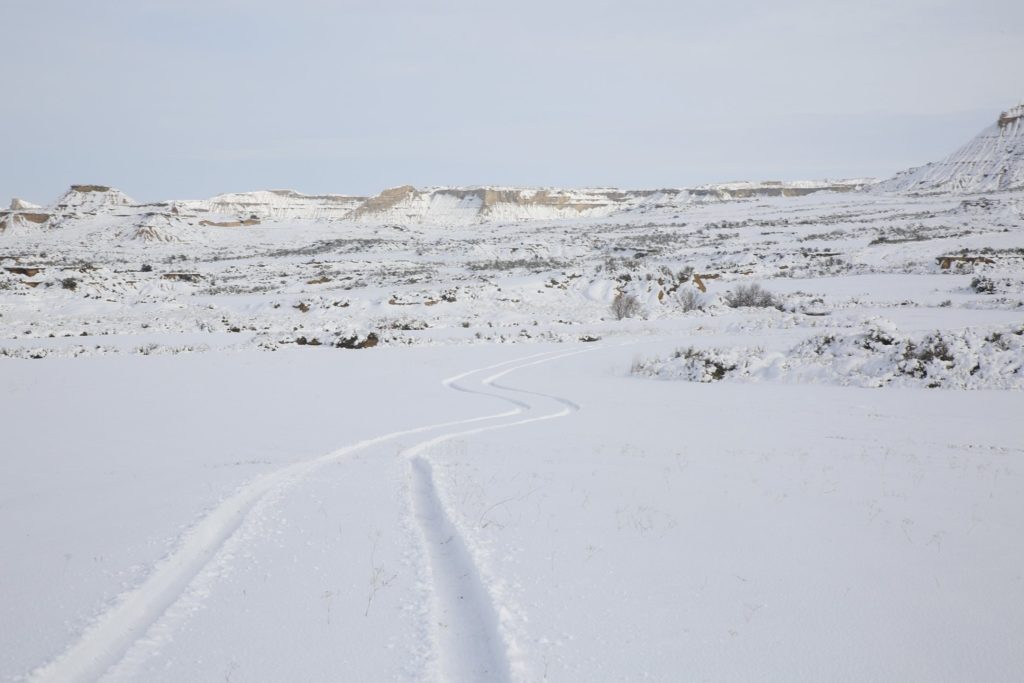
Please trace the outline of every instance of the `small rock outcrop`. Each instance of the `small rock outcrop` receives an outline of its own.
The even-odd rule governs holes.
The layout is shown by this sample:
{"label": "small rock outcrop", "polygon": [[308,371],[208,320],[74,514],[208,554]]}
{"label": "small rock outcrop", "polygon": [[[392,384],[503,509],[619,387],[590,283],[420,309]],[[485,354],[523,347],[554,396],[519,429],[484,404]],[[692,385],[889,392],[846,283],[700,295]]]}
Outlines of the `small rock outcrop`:
{"label": "small rock outcrop", "polygon": [[42,208],[41,206],[16,197],[11,200],[9,209],[13,211],[38,209]]}

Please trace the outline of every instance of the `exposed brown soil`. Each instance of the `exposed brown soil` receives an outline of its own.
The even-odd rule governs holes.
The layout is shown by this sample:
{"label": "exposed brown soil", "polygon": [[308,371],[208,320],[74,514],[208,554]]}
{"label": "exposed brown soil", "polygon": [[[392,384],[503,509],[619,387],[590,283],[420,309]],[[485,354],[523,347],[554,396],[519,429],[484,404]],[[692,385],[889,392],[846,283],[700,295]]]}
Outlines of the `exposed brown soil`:
{"label": "exposed brown soil", "polygon": [[702,293],[706,293],[707,289],[704,280],[713,279],[717,279],[721,276],[717,274],[699,274],[695,273],[692,277],[694,283]]}
{"label": "exposed brown soil", "polygon": [[236,221],[219,222],[206,220],[200,221],[199,226],[223,227],[229,228],[234,227],[241,227],[261,224],[261,220],[254,218]]}
{"label": "exposed brown soil", "polygon": [[9,272],[27,277],[33,277],[42,272],[43,268],[35,267],[8,266],[3,269]]}
{"label": "exposed brown soil", "polygon": [[351,213],[354,218],[362,215],[392,208],[402,201],[414,195],[417,190],[412,186],[407,185],[398,187],[386,189],[376,196],[368,199],[360,206]]}
{"label": "exposed brown soil", "polygon": [[955,263],[958,265],[963,263],[972,264],[976,263],[989,264],[993,264],[994,260],[990,258],[981,256],[941,256],[936,258],[937,263],[939,264],[941,269],[948,270]]}

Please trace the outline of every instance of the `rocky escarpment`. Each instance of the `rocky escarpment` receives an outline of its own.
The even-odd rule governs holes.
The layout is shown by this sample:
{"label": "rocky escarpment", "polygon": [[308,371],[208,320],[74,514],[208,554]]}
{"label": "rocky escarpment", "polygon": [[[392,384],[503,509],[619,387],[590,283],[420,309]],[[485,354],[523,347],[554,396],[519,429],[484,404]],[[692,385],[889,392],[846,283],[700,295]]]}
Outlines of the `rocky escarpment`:
{"label": "rocky escarpment", "polygon": [[9,231],[15,232],[27,229],[38,228],[47,224],[50,219],[50,214],[43,212],[28,210],[11,210],[7,211],[0,211],[0,234]]}
{"label": "rocky escarpment", "polygon": [[578,190],[487,187],[443,187],[418,189],[408,185],[389,189],[367,200],[352,213],[351,219],[372,222],[428,222],[467,223],[485,221],[515,221],[519,220],[571,218],[589,215],[604,215],[627,208],[638,198],[651,195],[649,191],[633,192],[604,189],[584,189]]}
{"label": "rocky escarpment", "polygon": [[786,182],[782,181],[738,182],[724,183],[698,186],[687,190],[693,198],[718,200],[722,201],[763,197],[799,197],[822,191],[837,192],[848,192],[860,190],[872,185],[875,181],[871,177],[845,180],[803,181]]}
{"label": "rocky escarpment", "polygon": [[870,180],[837,181],[782,182],[777,181],[733,183],[686,188],[646,190],[624,190],[613,188],[585,188],[581,189],[481,187],[456,188],[446,187],[418,189],[411,186],[402,186],[386,190],[362,203],[348,218],[368,222],[418,222],[459,223],[600,217],[622,212],[669,206],[681,206],[694,201],[721,201],[759,197],[798,196],[821,191],[850,191],[864,187]]}
{"label": "rocky escarpment", "polygon": [[176,201],[175,206],[181,211],[206,212],[246,219],[256,218],[281,220],[286,219],[335,220],[344,218],[366,201],[365,197],[334,194],[308,195],[291,190],[265,190],[261,191],[221,194],[207,200]]}
{"label": "rocky escarpment", "polygon": [[943,160],[907,170],[878,185],[878,190],[896,192],[988,192],[1024,189],[1024,103],[1001,113],[997,120],[968,143]]}

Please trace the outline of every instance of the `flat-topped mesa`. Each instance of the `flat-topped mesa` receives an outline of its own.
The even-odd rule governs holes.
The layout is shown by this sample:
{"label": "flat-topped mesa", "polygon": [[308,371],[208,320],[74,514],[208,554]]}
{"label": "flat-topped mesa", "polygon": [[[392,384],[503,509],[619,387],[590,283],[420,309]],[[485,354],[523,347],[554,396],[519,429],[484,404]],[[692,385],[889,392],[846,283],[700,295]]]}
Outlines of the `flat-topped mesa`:
{"label": "flat-topped mesa", "polygon": [[121,208],[133,206],[136,202],[119,190],[108,186],[89,184],[77,184],[71,186],[69,190],[61,197],[53,207],[53,215],[63,217],[79,217],[85,215],[92,215],[115,212]]}
{"label": "flat-topped mesa", "polygon": [[85,193],[90,193],[94,192],[103,193],[110,192],[113,188],[107,186],[88,184],[83,184],[79,185],[72,185],[70,188],[70,192]]}

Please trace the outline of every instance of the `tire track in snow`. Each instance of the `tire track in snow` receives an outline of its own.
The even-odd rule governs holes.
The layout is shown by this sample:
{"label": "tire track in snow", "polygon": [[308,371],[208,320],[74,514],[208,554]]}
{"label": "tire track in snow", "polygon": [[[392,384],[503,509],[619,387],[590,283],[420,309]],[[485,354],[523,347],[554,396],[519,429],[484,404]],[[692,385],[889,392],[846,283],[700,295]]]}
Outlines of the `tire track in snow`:
{"label": "tire track in snow", "polygon": [[[502,636],[498,610],[486,588],[486,581],[438,492],[431,462],[424,454],[437,444],[457,438],[564,417],[580,409],[576,403],[560,397],[498,384],[495,380],[520,369],[595,350],[591,348],[552,356],[506,369],[482,380],[483,385],[555,401],[564,407],[553,412],[503,423],[442,434],[410,447],[403,452],[410,464],[410,491],[413,513],[427,553],[434,599],[435,625],[435,644],[438,650],[441,679],[446,682],[477,681],[499,682],[511,680],[511,668],[508,656],[509,645]],[[498,397],[519,407],[525,403],[502,395],[448,384],[457,390]]]}
{"label": "tire track in snow", "polygon": [[[362,440],[313,459],[290,464],[268,472],[247,483],[222,502],[186,533],[175,551],[157,564],[144,582],[137,587],[120,595],[112,606],[100,614],[72,645],[54,659],[30,672],[26,678],[32,683],[94,681],[120,661],[132,645],[144,637],[151,626],[176,602],[185,594],[190,584],[212,563],[227,541],[234,536],[257,504],[273,491],[280,491],[297,483],[318,469],[372,446],[402,437],[440,429],[515,416],[529,409],[528,404],[496,396],[514,404],[512,410],[471,418],[437,423],[393,432]],[[552,356],[559,352],[544,352],[467,371],[443,381],[443,385],[458,389],[454,382],[474,374],[534,359]]]}

